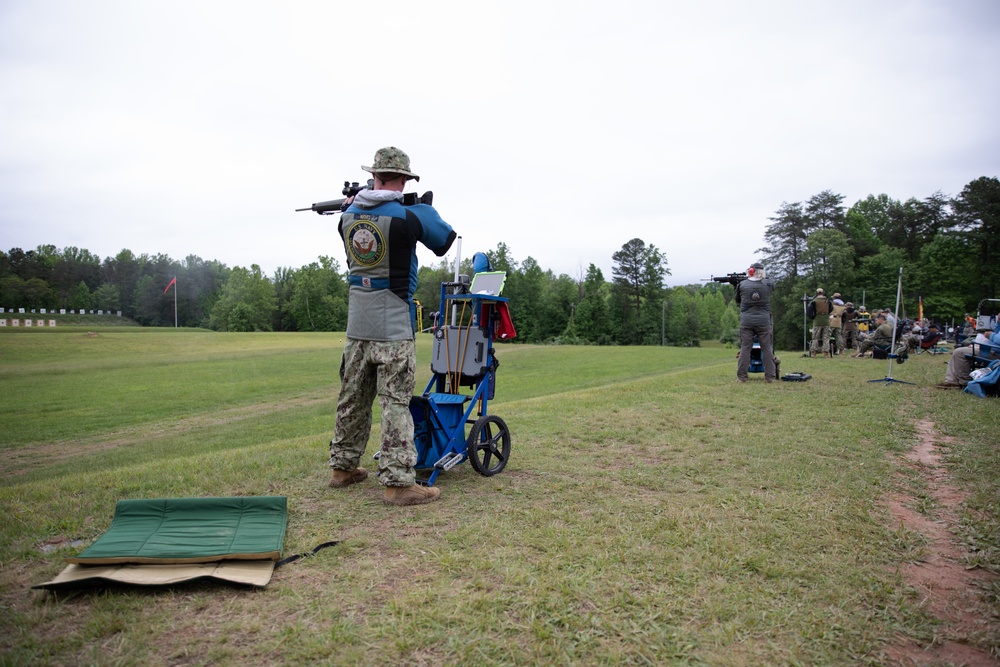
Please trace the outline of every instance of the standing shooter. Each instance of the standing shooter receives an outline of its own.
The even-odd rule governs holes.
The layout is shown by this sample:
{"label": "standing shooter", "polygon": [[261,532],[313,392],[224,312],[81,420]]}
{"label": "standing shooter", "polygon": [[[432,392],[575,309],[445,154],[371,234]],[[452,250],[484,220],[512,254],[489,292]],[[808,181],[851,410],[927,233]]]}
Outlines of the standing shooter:
{"label": "standing shooter", "polygon": [[767,279],[763,264],[756,262],[747,270],[747,278],[736,286],[735,301],[740,307],[740,335],[741,349],[738,362],[737,375],[737,382],[747,382],[752,347],[755,335],[760,345],[766,383],[774,382],[776,374],[773,352],[773,334],[770,307],[771,297],[774,287],[773,281]]}
{"label": "standing shooter", "polygon": [[361,168],[373,174],[373,189],[360,190],[340,219],[338,229],[344,242],[350,274],[347,337],[340,369],[341,390],[337,406],[335,434],[330,444],[331,487],[340,488],[366,480],[368,471],[358,466],[371,432],[373,402],[377,395],[381,409],[381,445],[378,462],[380,482],[385,486],[385,502],[396,505],[417,505],[438,499],[441,490],[416,484],[414,466],[418,458],[414,442],[414,425],[408,406],[414,390],[416,357],[414,337],[415,309],[413,298],[417,282],[416,243],[422,243],[440,257],[447,252],[457,235],[430,204],[403,205],[405,182],[420,178],[410,171],[410,158],[395,146],[377,150],[373,165]]}

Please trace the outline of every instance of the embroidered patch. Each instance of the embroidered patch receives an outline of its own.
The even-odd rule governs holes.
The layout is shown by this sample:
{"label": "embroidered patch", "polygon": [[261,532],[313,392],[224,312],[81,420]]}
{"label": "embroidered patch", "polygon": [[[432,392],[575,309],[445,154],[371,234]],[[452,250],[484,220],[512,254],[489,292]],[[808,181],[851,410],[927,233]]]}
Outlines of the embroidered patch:
{"label": "embroidered patch", "polygon": [[759,291],[755,290],[751,292],[750,297],[751,301],[758,301],[762,300],[762,295]]}
{"label": "embroidered patch", "polygon": [[349,229],[347,234],[349,251],[354,262],[366,266],[371,266],[379,263],[384,258],[386,250],[383,235],[378,226],[368,221],[360,220],[353,224]]}

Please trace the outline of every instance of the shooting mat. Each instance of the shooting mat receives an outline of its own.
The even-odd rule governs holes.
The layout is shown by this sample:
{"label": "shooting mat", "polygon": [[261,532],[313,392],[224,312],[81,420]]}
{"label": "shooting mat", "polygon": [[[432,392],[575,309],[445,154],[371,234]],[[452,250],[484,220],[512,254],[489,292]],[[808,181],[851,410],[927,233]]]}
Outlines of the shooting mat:
{"label": "shooting mat", "polygon": [[71,564],[52,581],[37,585],[32,588],[62,588],[94,579],[146,585],[162,585],[208,577],[261,586],[266,585],[281,554],[287,521],[286,497],[230,497],[213,498],[123,500],[118,502],[111,527],[90,546],[77,556],[64,559]]}

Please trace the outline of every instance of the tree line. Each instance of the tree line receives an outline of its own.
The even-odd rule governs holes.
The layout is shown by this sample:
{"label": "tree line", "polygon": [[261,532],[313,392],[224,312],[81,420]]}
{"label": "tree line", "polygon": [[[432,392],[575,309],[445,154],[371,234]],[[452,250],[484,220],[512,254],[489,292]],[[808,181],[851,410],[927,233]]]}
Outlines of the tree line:
{"label": "tree line", "polygon": [[1000,183],[996,177],[981,177],[968,183],[959,195],[952,198],[937,192],[923,199],[895,200],[884,194],[871,195],[846,208],[841,195],[825,190],[804,202],[782,203],[765,232],[765,246],[759,250],[771,276],[778,279],[774,300],[775,344],[781,349],[793,349],[802,338],[804,303],[820,287],[829,295],[839,291],[846,301],[869,308],[895,308],[899,275],[902,268],[900,315],[916,319],[921,302],[924,316],[941,324],[960,323],[966,313],[974,314],[981,299],[1000,298]]}
{"label": "tree line", "polygon": [[[776,344],[781,349],[795,349],[802,339],[804,302],[819,286],[870,307],[894,307],[899,269],[903,268],[903,312],[915,317],[919,297],[925,314],[944,324],[974,310],[980,299],[1000,296],[1000,270],[995,263],[1000,242],[1000,180],[983,177],[970,182],[955,199],[937,193],[922,200],[897,201],[884,194],[867,197],[846,209],[843,196],[826,190],[803,202],[782,203],[764,232],[765,246],[757,250],[777,284],[773,304]],[[325,255],[301,268],[282,268],[267,277],[258,266],[230,268],[220,262],[191,255],[179,262],[165,255],[135,255],[127,249],[103,260],[82,248],[45,245],[29,251],[16,248],[0,254],[0,307],[117,311],[145,326],[174,326],[174,301],[165,289],[175,275],[178,325],[226,331],[343,331],[346,327],[348,288],[346,274],[337,260]],[[519,342],[614,345],[698,345],[700,340],[734,340],[740,319],[730,284],[667,286],[668,262],[664,251],[635,237],[612,254],[612,275],[608,278],[593,263],[578,277],[544,270],[532,256],[517,261],[503,242],[487,253],[494,269],[508,272],[504,295],[509,297]],[[431,326],[429,314],[438,307],[440,284],[453,279],[454,269],[443,259],[439,264],[419,267],[417,297],[424,309],[423,327]],[[472,274],[471,263],[465,260],[460,272]]]}

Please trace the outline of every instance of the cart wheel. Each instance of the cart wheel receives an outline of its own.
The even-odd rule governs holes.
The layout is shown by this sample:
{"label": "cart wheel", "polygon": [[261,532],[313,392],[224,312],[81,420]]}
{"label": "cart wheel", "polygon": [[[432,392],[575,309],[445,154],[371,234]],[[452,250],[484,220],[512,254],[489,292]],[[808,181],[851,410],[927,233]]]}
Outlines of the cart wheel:
{"label": "cart wheel", "polygon": [[500,418],[494,415],[488,415],[478,418],[471,428],[467,442],[468,458],[474,469],[480,474],[488,477],[503,471],[510,454],[511,446],[510,432],[505,422]]}

